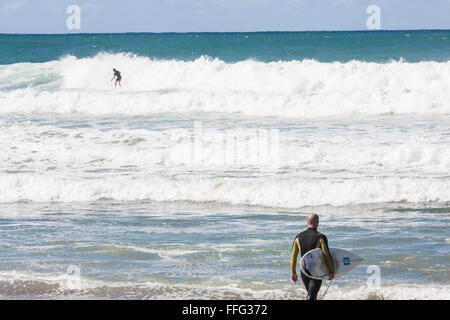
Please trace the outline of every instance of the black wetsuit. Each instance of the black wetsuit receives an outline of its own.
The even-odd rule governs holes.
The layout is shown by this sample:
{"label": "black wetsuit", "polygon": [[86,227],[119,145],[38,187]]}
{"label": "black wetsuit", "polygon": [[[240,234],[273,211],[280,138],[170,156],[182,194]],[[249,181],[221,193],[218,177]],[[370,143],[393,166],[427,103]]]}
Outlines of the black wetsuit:
{"label": "black wetsuit", "polygon": [[121,75],[119,71],[117,70],[115,71],[114,72],[114,76],[116,77],[116,81],[121,81]]}
{"label": "black wetsuit", "polygon": [[[325,235],[322,234],[313,228],[308,228],[308,229],[298,234],[294,240],[293,251],[291,260],[291,264],[295,273],[295,263],[299,249],[302,256],[312,249],[318,248],[322,248],[322,251],[326,251],[327,254],[326,259],[331,265],[328,267],[333,271],[332,259],[329,259],[328,241]],[[307,276],[301,272],[301,277],[307,291],[309,300],[316,300],[319,291],[323,280],[312,279]]]}

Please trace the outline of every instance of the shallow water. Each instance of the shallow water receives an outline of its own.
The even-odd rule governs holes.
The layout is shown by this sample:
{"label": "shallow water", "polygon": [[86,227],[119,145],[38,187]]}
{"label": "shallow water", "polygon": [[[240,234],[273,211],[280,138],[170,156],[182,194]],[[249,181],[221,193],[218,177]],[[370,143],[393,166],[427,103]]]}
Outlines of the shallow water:
{"label": "shallow water", "polygon": [[[3,298],[29,298],[58,297],[87,298],[210,299],[260,298],[269,299],[303,298],[305,293],[302,286],[290,284],[290,251],[293,239],[298,232],[302,231],[307,214],[313,210],[321,216],[320,231],[327,235],[330,246],[350,250],[366,259],[353,272],[333,282],[326,297],[333,299],[343,294],[346,299],[366,299],[375,296],[390,299],[418,298],[433,299],[448,299],[450,249],[448,236],[450,227],[449,215],[450,206],[390,204],[382,204],[341,208],[319,207],[302,210],[278,210],[262,207],[219,205],[212,203],[105,202],[60,204],[50,203],[25,203],[5,204],[1,206],[1,276]],[[375,286],[369,266],[378,266],[380,273],[380,288]]]}

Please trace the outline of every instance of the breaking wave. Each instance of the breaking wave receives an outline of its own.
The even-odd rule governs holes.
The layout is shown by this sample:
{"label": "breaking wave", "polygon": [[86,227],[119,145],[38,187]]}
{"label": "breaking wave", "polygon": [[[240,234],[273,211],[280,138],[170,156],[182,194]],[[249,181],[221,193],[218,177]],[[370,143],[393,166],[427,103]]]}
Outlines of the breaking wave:
{"label": "breaking wave", "polygon": [[[370,115],[389,114],[450,114],[450,62],[433,62],[407,63],[403,61],[392,61],[388,63],[372,63],[359,61],[324,63],[313,60],[272,62],[268,63],[249,60],[231,63],[203,56],[195,61],[159,60],[128,54],[112,54],[100,53],[94,57],[81,59],[71,56],[64,57],[57,61],[42,63],[22,63],[0,66],[0,113],[63,113],[140,115],[144,114],[202,112],[239,113],[251,116],[271,116],[293,118],[308,118],[354,114]],[[122,88],[115,90],[111,81],[113,67],[119,69],[123,74]]]}

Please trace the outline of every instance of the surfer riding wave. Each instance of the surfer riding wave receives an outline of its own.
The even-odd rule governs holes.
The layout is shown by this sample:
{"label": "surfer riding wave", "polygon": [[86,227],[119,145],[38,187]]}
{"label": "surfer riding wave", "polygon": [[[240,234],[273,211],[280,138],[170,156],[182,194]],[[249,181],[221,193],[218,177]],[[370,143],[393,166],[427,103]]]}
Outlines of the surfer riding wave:
{"label": "surfer riding wave", "polygon": [[114,68],[113,67],[113,71],[114,75],[112,79],[111,80],[111,81],[115,79],[113,78],[116,78],[115,85],[116,88],[118,83],[120,88],[121,86],[121,79],[122,79],[120,71],[119,71]]}

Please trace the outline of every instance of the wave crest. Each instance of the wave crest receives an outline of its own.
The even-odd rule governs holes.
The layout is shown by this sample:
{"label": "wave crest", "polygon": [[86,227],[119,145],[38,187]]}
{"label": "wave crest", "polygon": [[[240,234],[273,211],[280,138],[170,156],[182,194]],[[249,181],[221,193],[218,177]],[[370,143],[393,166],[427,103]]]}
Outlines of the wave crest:
{"label": "wave crest", "polygon": [[[111,54],[101,53],[94,57],[78,59],[72,56],[66,56],[57,61],[36,64],[22,63],[0,67],[0,100],[2,104],[1,113],[42,113],[131,114],[206,112],[239,113],[251,116],[271,116],[297,118],[307,118],[351,114],[375,115],[380,114],[450,114],[450,62],[433,62],[407,63],[403,61],[394,61],[382,64],[357,61],[324,63],[313,60],[271,62],[267,63],[250,60],[230,63],[208,57],[202,57],[194,61],[160,60],[129,54]],[[113,67],[119,69],[123,74],[122,88],[115,90],[111,80]]]}

